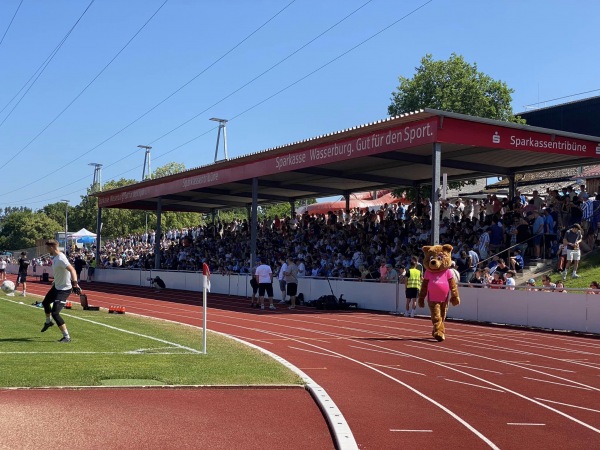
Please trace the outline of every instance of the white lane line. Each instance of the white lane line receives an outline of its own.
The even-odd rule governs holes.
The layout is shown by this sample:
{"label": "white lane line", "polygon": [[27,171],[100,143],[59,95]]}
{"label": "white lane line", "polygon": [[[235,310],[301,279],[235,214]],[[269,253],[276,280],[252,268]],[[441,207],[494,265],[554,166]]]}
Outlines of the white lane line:
{"label": "white lane line", "polygon": [[552,384],[568,387],[573,388],[591,391],[592,389],[584,387],[571,385],[570,384],[553,382],[551,381],[543,380],[534,378],[526,377],[522,377],[525,379]]}
{"label": "white lane line", "polygon": [[542,423],[507,423],[507,425],[518,426],[546,426],[546,424]]}
{"label": "white lane line", "polygon": [[377,350],[370,348],[361,347],[357,346],[349,345],[349,347],[371,352],[375,352],[388,354],[396,356],[398,356],[397,354],[389,351],[379,350]]}
{"label": "white lane line", "polygon": [[545,399],[537,398],[535,399],[537,400],[550,403],[557,404],[574,408],[593,412],[600,413],[600,410],[593,409],[574,405],[558,402]]}
{"label": "white lane line", "polygon": [[432,430],[424,430],[426,429],[421,430],[417,430],[401,429],[390,429],[390,432],[412,432],[423,433],[421,432],[430,433],[434,431]]}
{"label": "white lane line", "polygon": [[545,366],[533,364],[525,363],[518,363],[523,365],[530,366],[540,368],[557,371],[571,373],[576,373],[575,371],[563,369],[556,368]]}
{"label": "white lane line", "polygon": [[427,376],[425,374],[408,370],[397,367],[386,365],[384,365],[368,362],[365,363],[373,366],[387,368],[392,370],[396,370],[405,372],[419,375],[423,376]]}
{"label": "white lane line", "polygon": [[500,392],[501,393],[505,393],[505,391],[498,389],[488,387],[470,383],[449,379],[446,378],[445,380],[451,382],[462,384],[470,386],[479,388],[484,389]]}
{"label": "white lane line", "polygon": [[503,375],[503,373],[501,372],[485,369],[474,367],[469,366],[469,364],[465,363],[444,363],[444,364],[457,366],[462,368],[467,369],[482,371],[496,374]]}
{"label": "white lane line", "polygon": [[318,352],[306,349],[298,348],[299,347],[288,346],[288,348],[289,348],[310,353],[316,354],[329,357],[339,358],[339,356],[337,356],[329,354],[322,352]]}
{"label": "white lane line", "polygon": [[[455,420],[460,423],[466,428],[474,434],[491,448],[496,450],[500,450],[498,446],[470,424],[464,419],[434,399],[426,395],[412,386],[378,369],[358,360],[331,350],[320,347],[309,343],[301,342],[306,345],[315,347],[321,350],[330,352],[333,354],[359,365],[378,373],[383,376],[403,386],[410,391],[434,405],[449,415]],[[413,356],[402,352],[397,352],[397,355],[402,355],[407,357],[411,357]],[[274,335],[278,335],[278,333],[264,330],[264,333]]]}

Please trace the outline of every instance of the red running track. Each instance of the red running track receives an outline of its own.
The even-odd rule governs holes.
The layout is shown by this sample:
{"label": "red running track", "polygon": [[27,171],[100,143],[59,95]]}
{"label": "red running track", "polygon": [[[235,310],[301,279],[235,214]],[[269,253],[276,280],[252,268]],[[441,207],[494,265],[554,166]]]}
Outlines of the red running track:
{"label": "red running track", "polygon": [[[600,448],[600,341],[592,338],[449,322],[447,326],[447,341],[439,344],[430,338],[431,325],[427,318],[407,318],[368,312],[324,312],[302,307],[293,312],[283,307],[275,311],[250,309],[247,299],[209,294],[208,328],[231,335],[269,350],[297,366],[328,392],[348,422],[360,449],[382,449],[440,447],[455,448]],[[201,296],[197,293],[169,290],[158,293],[149,288],[93,283],[84,283],[91,304],[104,307],[117,303],[126,305],[127,311],[197,325],[201,324]],[[31,283],[30,291],[42,294],[48,289],[47,285]],[[69,327],[76,343],[76,323]]]}

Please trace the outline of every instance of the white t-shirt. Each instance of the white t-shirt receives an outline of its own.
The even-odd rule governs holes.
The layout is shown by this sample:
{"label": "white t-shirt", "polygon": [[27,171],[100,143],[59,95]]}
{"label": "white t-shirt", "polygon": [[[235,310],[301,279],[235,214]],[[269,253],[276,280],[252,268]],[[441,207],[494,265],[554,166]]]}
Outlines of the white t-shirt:
{"label": "white t-shirt", "polygon": [[288,265],[284,262],[280,269],[278,276],[279,281],[280,280],[284,280],[285,278],[285,273],[287,270]]}
{"label": "white t-shirt", "polygon": [[53,282],[55,289],[60,290],[68,290],[72,289],[71,280],[71,273],[66,269],[71,265],[66,257],[63,253],[60,253],[52,258],[52,265],[54,274],[54,282]]}
{"label": "white t-shirt", "polygon": [[514,290],[515,288],[516,283],[513,277],[506,277],[505,281],[505,285],[506,285],[508,290]]}
{"label": "white t-shirt", "polygon": [[260,264],[256,269],[255,275],[257,275],[259,284],[262,283],[271,283],[272,281],[272,272],[271,267],[265,264]]}
{"label": "white t-shirt", "polygon": [[7,264],[5,260],[1,259],[3,260],[0,260],[0,269],[6,270],[5,269],[7,268]]}

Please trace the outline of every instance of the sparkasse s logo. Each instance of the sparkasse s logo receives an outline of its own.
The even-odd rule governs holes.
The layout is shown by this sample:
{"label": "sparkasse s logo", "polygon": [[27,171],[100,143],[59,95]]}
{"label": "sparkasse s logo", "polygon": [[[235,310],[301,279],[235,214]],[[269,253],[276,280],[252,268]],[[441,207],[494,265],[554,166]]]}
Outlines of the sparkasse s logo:
{"label": "sparkasse s logo", "polygon": [[500,144],[500,140],[501,141],[499,133],[496,131],[493,136],[492,138],[492,142],[495,144]]}

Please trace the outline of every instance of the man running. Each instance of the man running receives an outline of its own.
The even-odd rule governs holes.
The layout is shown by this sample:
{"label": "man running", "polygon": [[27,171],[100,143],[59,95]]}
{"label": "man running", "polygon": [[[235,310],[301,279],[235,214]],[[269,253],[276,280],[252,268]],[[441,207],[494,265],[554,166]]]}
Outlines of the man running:
{"label": "man running", "polygon": [[59,250],[57,241],[52,239],[45,242],[46,247],[52,258],[52,265],[54,273],[54,280],[50,289],[42,302],[46,316],[46,320],[41,332],[45,332],[49,328],[53,326],[55,321],[64,336],[57,342],[64,343],[72,342],[66,325],[60,314],[72,290],[77,295],[81,294],[75,269],[69,262],[66,256]]}

